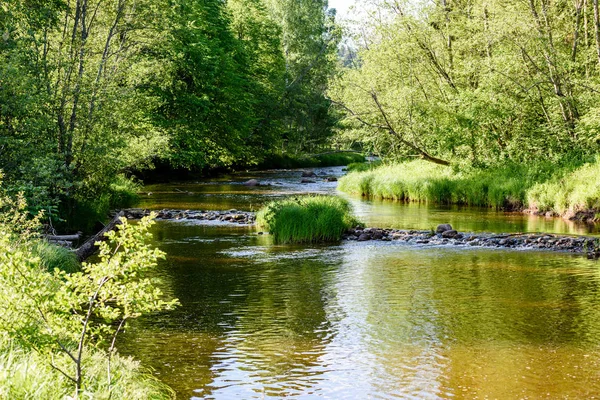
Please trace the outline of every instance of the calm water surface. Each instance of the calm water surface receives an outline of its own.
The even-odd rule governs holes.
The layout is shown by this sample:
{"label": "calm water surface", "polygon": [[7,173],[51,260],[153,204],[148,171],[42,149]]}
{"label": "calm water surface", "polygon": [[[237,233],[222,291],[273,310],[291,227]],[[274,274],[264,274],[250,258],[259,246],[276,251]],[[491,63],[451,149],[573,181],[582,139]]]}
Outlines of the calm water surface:
{"label": "calm water surface", "polygon": [[[184,399],[279,398],[467,398],[594,398],[600,395],[600,264],[575,255],[542,252],[440,247],[417,247],[394,243],[347,243],[331,246],[275,246],[268,235],[258,235],[250,227],[210,226],[184,222],[159,222],[154,228],[156,245],[169,254],[157,271],[166,293],[179,298],[182,304],[177,310],[137,321],[122,338],[121,352],[136,356]],[[429,228],[428,224],[449,221],[462,230],[534,231],[543,230],[578,233],[588,228],[546,220],[499,214],[488,210],[432,208],[353,200],[358,214],[367,220],[390,226]],[[283,188],[268,187],[248,188],[231,179],[220,185],[195,184],[155,186],[145,206],[163,207],[157,195],[170,204],[190,204],[185,207],[167,205],[174,208],[212,208],[189,201],[188,196],[215,208],[244,208],[236,193],[258,203],[303,189],[292,177],[263,175]],[[313,184],[314,192],[335,192],[335,184]],[[195,194],[182,194],[173,188]],[[206,198],[217,197],[218,204]]]}

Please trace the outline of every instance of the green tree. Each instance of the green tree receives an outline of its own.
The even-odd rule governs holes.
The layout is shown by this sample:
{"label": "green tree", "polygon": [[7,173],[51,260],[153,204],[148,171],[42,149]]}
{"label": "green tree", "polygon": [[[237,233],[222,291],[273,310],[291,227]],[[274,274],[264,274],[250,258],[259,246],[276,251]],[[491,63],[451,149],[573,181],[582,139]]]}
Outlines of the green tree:
{"label": "green tree", "polygon": [[597,111],[599,74],[594,37],[593,8],[587,1],[575,2],[558,1],[498,2],[440,0],[428,5],[416,5],[411,2],[373,1],[373,12],[353,42],[362,44],[358,50],[359,61],[352,66],[341,69],[330,95],[347,114],[348,139],[359,139],[378,152],[399,157],[420,157],[440,164],[459,163],[486,165],[512,160],[517,162],[550,157],[558,160],[568,154],[580,156],[598,151],[597,130],[591,116]]}

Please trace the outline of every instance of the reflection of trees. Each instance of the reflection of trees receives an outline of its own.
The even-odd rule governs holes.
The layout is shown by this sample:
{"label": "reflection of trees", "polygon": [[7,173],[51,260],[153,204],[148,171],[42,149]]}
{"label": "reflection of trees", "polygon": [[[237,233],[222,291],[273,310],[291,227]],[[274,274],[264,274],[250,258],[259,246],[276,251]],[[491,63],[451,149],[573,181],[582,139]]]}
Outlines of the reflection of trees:
{"label": "reflection of trees", "polygon": [[[164,266],[166,291],[181,299],[182,307],[174,312],[148,320],[127,338],[134,354],[146,364],[155,367],[160,377],[187,396],[196,388],[195,395],[210,397],[260,397],[262,387],[266,394],[280,397],[302,393],[332,393],[336,396],[367,397],[376,393],[420,397],[484,397],[517,397],[533,388],[535,381],[562,381],[545,386],[550,393],[579,395],[600,390],[597,364],[600,339],[600,275],[595,264],[579,257],[549,253],[473,249],[433,248],[421,249],[400,244],[344,244],[342,258],[333,253],[312,258],[284,258],[291,255],[290,248],[272,247],[266,261],[263,253],[243,257],[227,256],[221,252],[244,246],[252,252],[264,237],[235,235],[241,231],[159,223],[157,236],[170,256]],[[561,376],[570,372],[579,378],[566,382]]]}
{"label": "reflection of trees", "polygon": [[[584,360],[587,370],[577,366],[575,355],[596,354],[600,340],[600,320],[598,284],[599,280],[592,265],[581,258],[546,253],[440,249],[416,249],[412,247],[393,250],[389,247],[376,246],[351,252],[345,262],[346,274],[339,279],[341,308],[355,321],[339,325],[355,332],[338,334],[332,345],[341,337],[359,336],[361,357],[357,357],[358,367],[372,378],[363,385],[371,385],[374,391],[410,396],[425,397],[431,395],[445,397],[467,393],[483,395],[491,393],[500,397],[534,389],[536,380],[561,380],[566,370],[578,376],[579,384],[598,378],[593,366],[596,361]],[[571,381],[554,385],[549,391],[558,394],[563,392],[582,393]],[[513,385],[507,376],[522,380]]]}
{"label": "reflection of trees", "polygon": [[247,279],[234,290],[242,289],[246,292],[245,302],[237,303],[233,313],[237,320],[226,333],[226,344],[214,354],[216,362],[213,368],[219,376],[214,388],[224,395],[228,393],[226,388],[219,388],[219,382],[234,380],[242,386],[249,385],[253,388],[264,387],[266,394],[280,396],[303,392],[320,373],[317,366],[327,340],[328,329],[324,311],[328,271],[330,267],[322,262],[303,259],[290,259],[258,264],[248,267]]}
{"label": "reflection of trees", "polygon": [[[167,260],[159,273],[164,274],[169,292],[180,299],[182,306],[169,314],[145,320],[128,338],[131,352],[153,368],[184,397],[192,395],[211,396],[232,394],[251,395],[256,388],[265,387],[266,394],[283,395],[303,390],[302,382],[308,382],[320,372],[311,369],[317,364],[329,330],[324,311],[328,272],[332,267],[321,261],[308,260],[304,258],[278,259],[275,253],[273,261],[257,260],[253,257],[227,256],[225,252],[245,246],[251,252],[264,237],[237,235],[245,231],[235,228],[187,226],[181,224],[163,223],[157,225],[154,233],[159,247],[168,253]],[[280,249],[285,256],[289,254],[286,249]]]}

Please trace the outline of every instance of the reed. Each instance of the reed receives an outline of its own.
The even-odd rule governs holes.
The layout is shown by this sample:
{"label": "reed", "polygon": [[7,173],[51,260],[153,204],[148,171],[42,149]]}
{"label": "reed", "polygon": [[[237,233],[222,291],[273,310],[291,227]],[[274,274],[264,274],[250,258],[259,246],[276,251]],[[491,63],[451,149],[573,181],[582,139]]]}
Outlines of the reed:
{"label": "reed", "polygon": [[276,243],[284,244],[293,243],[309,243],[337,241],[347,229],[360,223],[352,216],[350,204],[341,198],[329,196],[307,196],[272,202],[263,207],[257,214],[257,227],[269,231],[273,236]]}
{"label": "reed", "polygon": [[528,165],[511,164],[485,169],[467,169],[460,171],[422,161],[416,161],[380,166],[373,169],[351,172],[340,179],[338,188],[342,191],[368,197],[437,204],[458,204],[489,207],[512,210],[530,208],[541,211],[550,211],[560,214],[583,210],[600,210],[600,157],[594,161],[586,163],[574,162],[566,162],[559,165],[548,162],[540,162]]}

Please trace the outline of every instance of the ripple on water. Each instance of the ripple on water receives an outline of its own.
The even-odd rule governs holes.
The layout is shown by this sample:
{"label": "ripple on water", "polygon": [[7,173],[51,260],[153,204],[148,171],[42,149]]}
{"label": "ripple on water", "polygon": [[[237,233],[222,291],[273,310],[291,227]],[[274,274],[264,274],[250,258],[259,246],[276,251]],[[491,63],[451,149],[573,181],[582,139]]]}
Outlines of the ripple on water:
{"label": "ripple on water", "polygon": [[336,246],[272,246],[267,238],[230,228],[161,225],[155,227],[159,245],[170,254],[158,272],[168,293],[180,298],[182,305],[179,309],[139,321],[125,336],[124,348],[155,369],[159,377],[176,389],[180,398],[255,399],[266,397],[331,398],[590,398],[600,393],[600,271],[596,262],[568,254],[448,248],[422,248],[385,243],[346,243]]}

